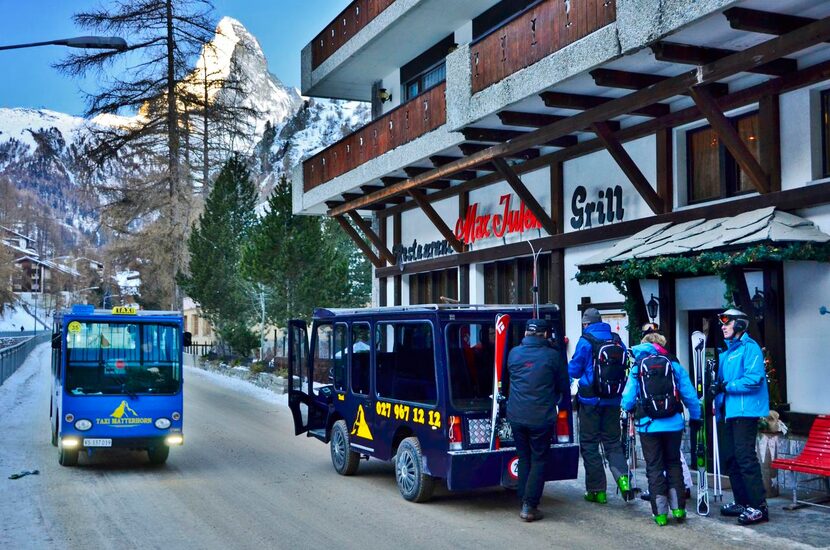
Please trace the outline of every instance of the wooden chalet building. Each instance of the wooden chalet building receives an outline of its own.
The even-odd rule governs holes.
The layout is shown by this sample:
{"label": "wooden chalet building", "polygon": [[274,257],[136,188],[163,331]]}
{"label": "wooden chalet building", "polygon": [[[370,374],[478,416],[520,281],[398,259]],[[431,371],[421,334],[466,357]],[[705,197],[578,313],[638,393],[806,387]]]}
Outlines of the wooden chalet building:
{"label": "wooden chalet building", "polygon": [[333,216],[374,264],[376,306],[433,303],[446,296],[464,303],[527,303],[531,301],[531,246],[540,249],[541,299],[561,306],[572,350],[580,331],[580,311],[591,304],[622,334],[655,316],[684,364],[690,364],[689,334],[696,329],[708,332],[710,357],[721,342],[713,315],[733,302],[753,316],[751,332],[766,348],[779,407],[795,431],[804,431],[816,414],[830,414],[823,341],[830,332],[830,315],[822,315],[830,296],[830,0],[535,0],[354,0],[302,51],[302,91],[305,95],[373,102],[373,121],[304,161],[293,175],[294,212]]}

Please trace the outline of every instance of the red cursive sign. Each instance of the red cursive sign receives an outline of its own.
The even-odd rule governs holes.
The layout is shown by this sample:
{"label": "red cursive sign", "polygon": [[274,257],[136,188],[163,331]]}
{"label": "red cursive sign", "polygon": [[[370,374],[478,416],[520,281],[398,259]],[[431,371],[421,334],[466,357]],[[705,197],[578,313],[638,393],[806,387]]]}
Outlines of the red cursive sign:
{"label": "red cursive sign", "polygon": [[469,205],[465,216],[458,219],[455,228],[455,236],[466,244],[471,244],[479,239],[494,237],[502,237],[508,233],[522,232],[532,229],[540,229],[541,225],[535,216],[521,202],[518,210],[510,210],[512,194],[505,194],[500,197],[499,204],[504,206],[501,214],[492,214],[478,215],[478,202]]}

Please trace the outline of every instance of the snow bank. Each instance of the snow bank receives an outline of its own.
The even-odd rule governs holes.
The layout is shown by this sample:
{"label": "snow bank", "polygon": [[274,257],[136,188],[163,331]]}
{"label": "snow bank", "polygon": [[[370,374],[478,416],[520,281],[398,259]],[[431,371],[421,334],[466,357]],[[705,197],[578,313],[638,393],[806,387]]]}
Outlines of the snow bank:
{"label": "snow bank", "polygon": [[185,369],[187,376],[193,376],[207,378],[213,383],[227,388],[237,393],[241,393],[270,403],[288,407],[288,394],[277,394],[271,391],[257,386],[249,382],[239,379],[227,376],[214,372],[203,370],[197,367],[186,366]]}

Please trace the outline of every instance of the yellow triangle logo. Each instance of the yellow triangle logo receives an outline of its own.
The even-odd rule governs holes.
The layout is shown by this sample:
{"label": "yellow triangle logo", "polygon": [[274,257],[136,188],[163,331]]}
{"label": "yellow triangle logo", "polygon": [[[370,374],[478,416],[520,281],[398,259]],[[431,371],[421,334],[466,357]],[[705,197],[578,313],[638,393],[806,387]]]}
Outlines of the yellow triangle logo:
{"label": "yellow triangle logo", "polygon": [[359,405],[355,421],[350,435],[356,435],[361,438],[369,440],[373,440],[373,437],[367,423],[366,423],[364,410],[361,404]]}

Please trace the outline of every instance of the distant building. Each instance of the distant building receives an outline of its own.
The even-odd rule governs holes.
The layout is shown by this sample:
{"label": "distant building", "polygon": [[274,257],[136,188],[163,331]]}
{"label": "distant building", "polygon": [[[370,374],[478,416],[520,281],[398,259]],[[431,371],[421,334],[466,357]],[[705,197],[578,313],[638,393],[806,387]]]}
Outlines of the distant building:
{"label": "distant building", "polygon": [[203,315],[199,305],[191,298],[185,297],[182,306],[185,330],[191,332],[193,345],[213,345],[216,340],[216,336],[211,324]]}

